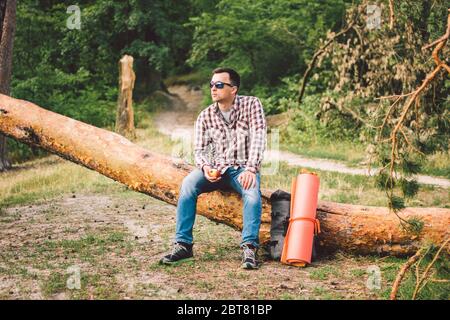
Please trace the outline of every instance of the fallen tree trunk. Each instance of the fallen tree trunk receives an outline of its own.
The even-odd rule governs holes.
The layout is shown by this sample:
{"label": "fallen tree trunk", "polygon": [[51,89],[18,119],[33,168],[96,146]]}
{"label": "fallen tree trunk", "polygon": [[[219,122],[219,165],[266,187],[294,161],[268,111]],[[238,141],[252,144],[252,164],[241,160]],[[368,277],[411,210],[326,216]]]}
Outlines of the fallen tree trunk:
{"label": "fallen tree trunk", "polygon": [[[12,98],[5,95],[0,95],[0,133],[27,144],[41,147],[66,159],[96,171],[133,189],[174,205],[177,203],[179,188],[183,179],[194,167],[178,159],[153,153],[132,143],[125,138],[115,133],[86,124],[41,108],[29,102]],[[419,235],[409,234],[400,227],[399,219],[386,208],[352,205],[320,201],[318,207],[318,214],[321,224],[320,242],[325,248],[361,254],[377,253],[395,255],[404,255],[413,254],[421,245],[423,241],[441,242],[449,234],[450,210],[438,208],[407,208],[402,213],[402,218],[416,217],[422,219],[424,226]],[[198,213],[212,220],[223,223],[238,229],[242,229],[242,205],[240,197],[236,192],[216,191],[211,193],[200,195],[197,205]],[[272,190],[262,190],[263,198],[263,210],[260,236],[263,243],[270,239],[270,197]]]}

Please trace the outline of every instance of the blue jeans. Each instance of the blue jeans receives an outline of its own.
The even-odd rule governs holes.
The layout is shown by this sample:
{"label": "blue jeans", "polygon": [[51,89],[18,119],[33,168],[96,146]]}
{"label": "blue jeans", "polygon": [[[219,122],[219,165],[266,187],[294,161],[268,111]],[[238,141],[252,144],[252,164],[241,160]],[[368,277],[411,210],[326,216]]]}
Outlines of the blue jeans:
{"label": "blue jeans", "polygon": [[261,222],[262,204],[260,186],[260,172],[256,173],[256,186],[245,191],[237,178],[245,169],[241,167],[237,168],[229,167],[224,173],[219,181],[215,182],[210,182],[204,177],[204,173],[200,169],[196,168],[187,176],[184,179],[180,190],[177,208],[176,231],[175,241],[179,241],[192,244],[193,240],[192,232],[195,220],[197,200],[200,194],[220,189],[223,190],[232,189],[238,192],[241,196],[243,200],[243,225],[241,246],[244,244],[251,244],[259,248],[259,230]]}

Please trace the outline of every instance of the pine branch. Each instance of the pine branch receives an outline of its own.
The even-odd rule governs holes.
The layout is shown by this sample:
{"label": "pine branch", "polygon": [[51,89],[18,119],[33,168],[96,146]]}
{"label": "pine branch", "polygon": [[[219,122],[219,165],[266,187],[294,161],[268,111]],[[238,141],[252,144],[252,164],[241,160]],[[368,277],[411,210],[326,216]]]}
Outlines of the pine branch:
{"label": "pine branch", "polygon": [[[389,179],[386,179],[386,184],[390,181],[390,186],[394,186],[395,174],[395,168],[400,157],[399,154],[400,139],[403,138],[408,147],[422,155],[425,154],[413,146],[403,129],[407,116],[416,101],[416,108],[418,99],[423,92],[436,77],[440,71],[444,69],[450,72],[450,67],[440,60],[439,53],[446,43],[450,35],[450,8],[447,23],[447,30],[445,34],[437,40],[422,49],[426,49],[435,46],[433,50],[432,55],[436,65],[434,69],[426,75],[420,86],[415,90],[409,93],[399,95],[385,96],[377,99],[388,99],[395,98],[396,100],[392,103],[387,112],[379,129],[377,140],[378,143],[390,143]],[[403,97],[408,99],[402,107],[399,118],[395,120],[395,125],[387,139],[383,139],[383,131],[388,121],[392,114],[395,107]],[[387,193],[389,200],[389,206],[391,210],[399,216],[396,212],[403,207],[398,198],[394,196],[394,190],[386,185]],[[404,221],[400,219],[402,226]]]}
{"label": "pine branch", "polygon": [[402,280],[403,280],[405,274],[414,263],[421,257],[422,253],[424,250],[424,248],[421,248],[411,257],[408,260],[401,268],[398,274],[397,275],[392,288],[390,296],[390,300],[396,300],[397,293]]}
{"label": "pine branch", "polygon": [[416,282],[416,286],[413,294],[412,299],[415,300],[420,291],[423,289],[430,276],[429,273],[433,265],[434,265],[442,251],[450,241],[450,237],[448,237],[441,246],[435,255],[433,259],[426,268],[419,281]]}

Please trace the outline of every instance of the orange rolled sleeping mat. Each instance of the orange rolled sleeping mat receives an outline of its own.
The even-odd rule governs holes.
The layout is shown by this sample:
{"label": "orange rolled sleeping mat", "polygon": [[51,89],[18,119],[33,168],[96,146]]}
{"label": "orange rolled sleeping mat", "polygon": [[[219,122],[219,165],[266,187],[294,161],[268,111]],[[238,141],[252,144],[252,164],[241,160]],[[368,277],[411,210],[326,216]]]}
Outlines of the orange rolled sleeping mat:
{"label": "orange rolled sleeping mat", "polygon": [[313,237],[320,232],[320,226],[319,222],[316,218],[316,212],[318,200],[319,182],[318,176],[314,173],[305,172],[300,174],[295,178],[293,178],[291,192],[291,197],[290,220],[288,230],[285,239],[281,257],[281,263],[303,267],[308,263],[311,263],[313,244]]}

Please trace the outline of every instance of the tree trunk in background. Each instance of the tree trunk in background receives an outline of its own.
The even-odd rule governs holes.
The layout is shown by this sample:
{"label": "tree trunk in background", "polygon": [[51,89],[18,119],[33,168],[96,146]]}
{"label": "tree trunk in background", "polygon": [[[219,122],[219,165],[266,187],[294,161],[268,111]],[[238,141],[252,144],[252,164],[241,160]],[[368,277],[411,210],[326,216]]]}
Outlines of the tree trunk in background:
{"label": "tree trunk in background", "polygon": [[[0,94],[0,132],[26,144],[39,146],[68,160],[87,167],[128,186],[132,189],[146,194],[176,206],[182,179],[194,168],[181,160],[154,153],[136,145],[118,134],[86,124],[41,108],[29,102],[16,99]],[[450,209],[436,208],[407,208],[401,214],[403,218],[414,217],[420,218],[425,223],[422,232],[418,235],[407,233],[401,229],[398,218],[385,208],[353,205],[319,201],[318,214],[322,230],[319,239],[324,248],[360,254],[371,254],[375,253],[395,255],[407,255],[415,253],[425,240],[440,244],[448,236],[450,223]],[[225,191],[216,191],[198,196],[197,212],[212,220],[223,223],[238,229],[242,229],[242,202],[238,193]],[[269,202],[272,190],[262,190],[263,198],[263,210],[260,236],[262,244],[270,239],[271,206]]]}
{"label": "tree trunk in background", "polygon": [[120,134],[130,139],[135,139],[136,137],[134,122],[134,115],[132,103],[132,98],[135,79],[135,74],[133,70],[133,57],[125,54],[119,62],[119,95],[118,100],[115,131]]}
{"label": "tree trunk in background", "polygon": [[[12,56],[14,39],[16,20],[16,0],[2,0],[0,3],[0,94],[10,94],[10,86],[12,70]],[[0,172],[9,169],[11,166],[10,162],[7,158],[7,142],[6,137],[0,134]]]}

